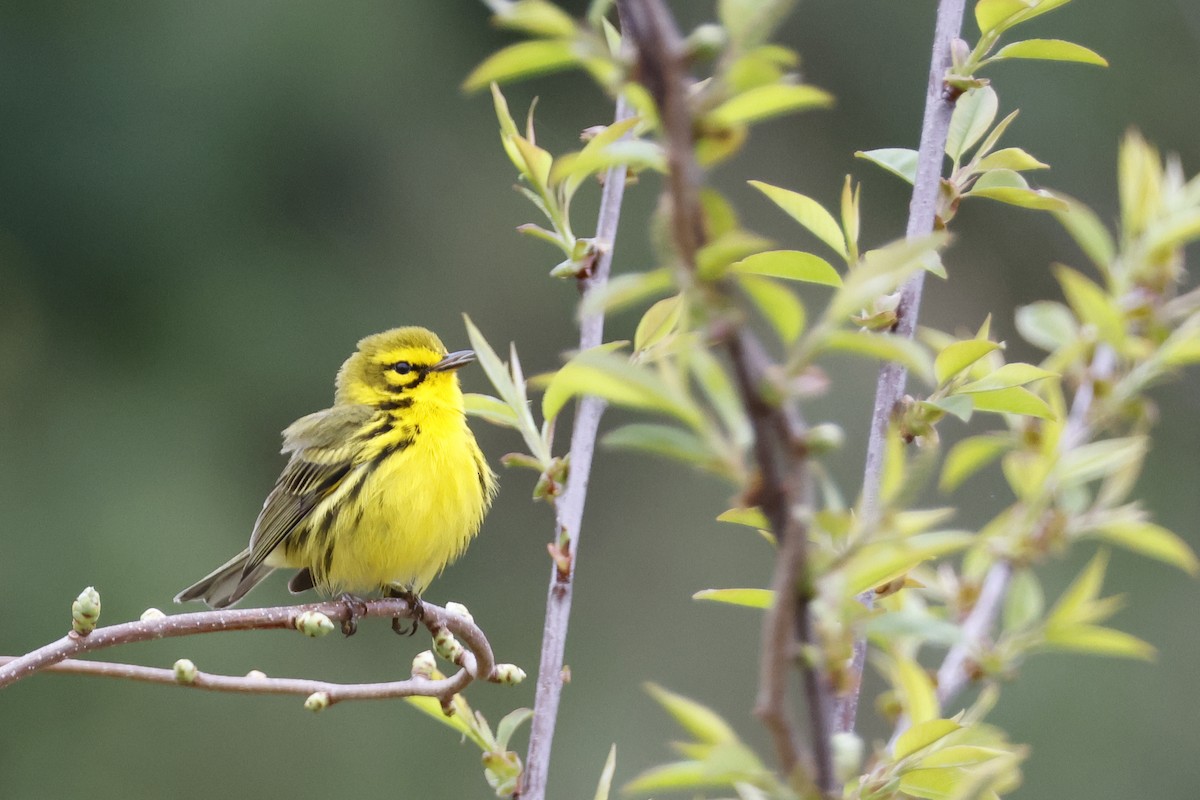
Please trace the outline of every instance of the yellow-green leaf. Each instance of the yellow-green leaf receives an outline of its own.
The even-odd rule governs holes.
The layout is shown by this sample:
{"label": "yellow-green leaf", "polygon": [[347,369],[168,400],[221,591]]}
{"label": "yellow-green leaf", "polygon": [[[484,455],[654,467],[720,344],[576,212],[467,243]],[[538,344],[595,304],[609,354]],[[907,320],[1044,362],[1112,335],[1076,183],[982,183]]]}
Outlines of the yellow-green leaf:
{"label": "yellow-green leaf", "polygon": [[764,194],[787,214],[844,258],[846,254],[844,235],[836,219],[818,202],[802,194],[753,180],[748,183]]}
{"label": "yellow-green leaf", "polygon": [[900,779],[899,788],[905,795],[926,800],[951,800],[956,793],[966,774],[964,770],[956,768],[935,768],[931,769],[916,769],[905,772]]}
{"label": "yellow-green leaf", "polygon": [[895,760],[903,759],[941,740],[961,727],[956,721],[944,719],[931,719],[926,721],[913,725],[903,732],[896,740],[893,752]]}
{"label": "yellow-green leaf", "polygon": [[755,253],[733,264],[733,272],[741,274],[755,274],[770,277],[835,286],[840,286],[842,282],[841,276],[829,262],[811,253],[787,250],[778,250]]}
{"label": "yellow-green leaf", "polygon": [[1130,634],[1117,630],[1096,625],[1084,624],[1074,624],[1051,627],[1046,630],[1045,640],[1047,645],[1056,649],[1089,654],[1152,660],[1156,654],[1155,648],[1148,643]]}
{"label": "yellow-green leaf", "polygon": [[902,365],[926,382],[932,383],[934,376],[934,366],[927,349],[920,343],[904,337],[882,333],[842,331],[834,331],[823,340],[822,349],[832,351],[854,354],[885,361],[892,361]]}
{"label": "yellow-green leaf", "polygon": [[1001,348],[1000,344],[982,339],[971,339],[953,343],[942,349],[935,358],[934,369],[937,385],[941,386],[986,355]]}
{"label": "yellow-green leaf", "polygon": [[912,722],[918,724],[936,719],[939,711],[939,706],[931,679],[920,664],[907,658],[897,657],[894,662],[895,677],[902,702]]}
{"label": "yellow-green leaf", "polygon": [[653,371],[630,363],[626,357],[600,348],[595,348],[579,353],[556,373],[547,388],[543,400],[543,419],[553,420],[568,401],[577,395],[592,395],[622,406],[666,413],[694,427],[700,424],[700,415],[690,398],[668,385]]}
{"label": "yellow-green leaf", "polygon": [[489,743],[483,740],[465,719],[466,715],[460,714],[447,715],[443,712],[440,701],[436,698],[420,696],[404,697],[404,701],[463,736],[471,740],[484,751],[489,750]]}
{"label": "yellow-green leaf", "polygon": [[612,744],[596,789],[593,800],[609,800],[613,776],[615,771],[616,749],[615,743]]}
{"label": "yellow-green leaf", "polygon": [[706,706],[688,698],[670,691],[654,683],[645,683],[644,688],[675,720],[683,728],[699,742],[717,744],[739,741],[737,735],[721,716]]}
{"label": "yellow-green leaf", "polygon": [[1146,436],[1141,435],[1096,441],[1071,449],[1062,456],[1055,468],[1053,473],[1058,483],[1065,487],[1081,485],[1120,471],[1144,458],[1149,442]]}
{"label": "yellow-green leaf", "polygon": [[955,105],[946,142],[945,152],[957,163],[967,151],[979,141],[991,126],[998,110],[998,99],[994,90],[989,86],[983,86],[969,91],[960,97]]}
{"label": "yellow-green leaf", "polygon": [[944,492],[952,492],[967,479],[1014,446],[1011,437],[1000,435],[980,435],[966,438],[956,443],[946,455],[938,487]]}
{"label": "yellow-green leaf", "polygon": [[991,199],[1011,205],[1034,210],[1065,211],[1067,207],[1062,200],[1047,190],[1005,186],[983,187],[977,187],[968,191],[965,196],[979,197]]}
{"label": "yellow-green leaf", "polygon": [[1107,228],[1094,211],[1082,202],[1062,193],[1055,194],[1067,204],[1067,210],[1054,212],[1055,217],[1072,237],[1081,249],[1100,270],[1106,271],[1111,267],[1115,252],[1115,247],[1112,237]]}
{"label": "yellow-green leaf", "polygon": [[745,588],[741,589],[711,589],[699,591],[693,594],[693,599],[711,601],[753,608],[764,609],[771,607],[774,601],[774,593],[769,589]]}
{"label": "yellow-green leaf", "polygon": [[476,393],[464,393],[465,412],[470,416],[474,416],[496,425],[509,428],[518,428],[519,426],[517,414],[512,407],[495,397],[488,395]]}
{"label": "yellow-green leaf", "polygon": [[1166,528],[1148,521],[1136,520],[1111,523],[1096,530],[1094,535],[1110,543],[1177,567],[1194,576],[1200,573],[1200,561],[1189,545],[1180,537]]}
{"label": "yellow-green leaf", "polygon": [[754,275],[745,274],[738,276],[738,283],[785,345],[793,343],[803,331],[806,316],[804,307],[798,297],[788,288],[771,279]]}
{"label": "yellow-green leaf", "polygon": [[787,113],[792,113],[818,107],[830,107],[833,103],[833,96],[826,92],[813,86],[776,83],[750,89],[733,97],[708,113],[707,120],[719,127],[732,127]]}
{"label": "yellow-green leaf", "polygon": [[1013,59],[1031,59],[1074,62],[1108,67],[1108,61],[1087,47],[1063,40],[1051,39],[1031,39],[1012,43],[1000,49],[990,60]]}
{"label": "yellow-green leaf", "polygon": [[1003,612],[1003,631],[1014,632],[1031,625],[1040,618],[1044,610],[1044,594],[1035,573],[1030,568],[1020,568],[1013,574],[1005,600]]}
{"label": "yellow-green leaf", "polygon": [[721,277],[733,263],[764,250],[772,245],[771,241],[755,234],[739,229],[734,229],[703,246],[698,252],[696,258],[697,273],[702,279],[711,280]]}
{"label": "yellow-green leaf", "polygon": [[974,541],[974,535],[959,531],[939,531],[920,534],[898,541],[886,541],[867,544],[854,553],[845,564],[846,590],[853,596],[901,576],[920,564],[932,558],[940,557],[965,548]]}
{"label": "yellow-green leaf", "polygon": [[553,3],[546,0],[519,0],[502,6],[493,17],[493,22],[500,27],[524,31],[536,36],[559,37],[567,37],[575,34],[575,23],[572,17]]}
{"label": "yellow-green leaf", "polygon": [[976,410],[1030,416],[1045,419],[1054,419],[1055,415],[1047,403],[1035,394],[1023,387],[1011,387],[990,391],[975,392],[971,394]]}
{"label": "yellow-green leaf", "polygon": [[1079,319],[1096,327],[1104,341],[1118,347],[1125,338],[1124,316],[1114,300],[1104,289],[1077,271],[1062,265],[1055,265],[1054,272],[1062,288],[1067,301]]}
{"label": "yellow-green leaf", "polygon": [[975,9],[976,19],[982,33],[1001,33],[1018,24],[1055,9],[1071,1],[1069,0],[979,0]]}
{"label": "yellow-green leaf", "polygon": [[1057,378],[1059,374],[1025,363],[1018,362],[1003,365],[981,379],[966,384],[954,391],[958,394],[965,394],[991,391],[1024,385],[1049,378]]}
{"label": "yellow-green leaf", "polygon": [[1058,600],[1048,617],[1048,627],[1066,626],[1089,617],[1088,608],[1096,600],[1102,587],[1109,557],[1105,551],[1100,551],[1089,562]]}
{"label": "yellow-green leaf", "polygon": [[701,465],[709,464],[715,461],[717,457],[701,439],[691,432],[676,427],[647,423],[635,423],[617,428],[605,435],[602,440],[604,446],[638,450],[663,456],[690,464]]}
{"label": "yellow-green leaf", "polygon": [[965,767],[977,764],[997,758],[1009,755],[1009,751],[997,748],[966,744],[962,745],[952,745],[931,753],[920,761],[921,768],[954,767]]}
{"label": "yellow-green leaf", "polygon": [[1054,301],[1037,301],[1017,309],[1015,320],[1017,329],[1023,337],[1032,344],[1045,350],[1052,352],[1077,339],[1079,335],[1078,326],[1074,317],[1066,306]]}
{"label": "yellow-green leaf", "polygon": [[736,507],[727,510],[718,516],[716,520],[761,529],[769,529],[771,525],[758,507]]}
{"label": "yellow-green leaf", "polygon": [[476,91],[494,82],[501,83],[576,66],[580,61],[569,41],[559,39],[525,41],[506,47],[487,58],[473,70],[463,83],[465,91]]}
{"label": "yellow-green leaf", "polygon": [[948,236],[944,231],[914,239],[901,239],[865,253],[861,262],[845,276],[843,284],[834,294],[823,316],[827,320],[839,324],[878,298],[893,291],[911,276],[937,260],[937,250],[946,244]]}
{"label": "yellow-green leaf", "polygon": [[914,184],[918,160],[918,151],[905,148],[882,148],[866,151],[856,151],[855,156],[873,163],[910,183]]}
{"label": "yellow-green leaf", "polygon": [[644,313],[637,327],[634,338],[634,349],[640,353],[658,343],[677,329],[682,314],[683,298],[681,294],[658,301]]}
{"label": "yellow-green leaf", "polygon": [[580,314],[588,315],[603,311],[613,313],[641,303],[652,297],[663,294],[674,287],[674,276],[669,268],[660,268],[644,272],[628,273],[615,276],[602,288],[589,294],[580,307]]}
{"label": "yellow-green leaf", "polygon": [[986,172],[998,169],[1003,169],[1017,172],[1042,169],[1046,169],[1050,166],[1040,161],[1022,149],[1013,147],[1001,149],[982,158],[975,167],[975,172]]}

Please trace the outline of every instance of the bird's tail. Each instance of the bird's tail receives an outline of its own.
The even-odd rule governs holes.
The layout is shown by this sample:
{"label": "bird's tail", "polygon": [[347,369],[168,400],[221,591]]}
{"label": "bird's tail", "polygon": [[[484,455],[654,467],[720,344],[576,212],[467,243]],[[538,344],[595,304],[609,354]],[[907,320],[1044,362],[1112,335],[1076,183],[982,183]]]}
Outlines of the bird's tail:
{"label": "bird's tail", "polygon": [[199,598],[212,608],[225,608],[235,603],[275,569],[265,564],[258,565],[248,573],[242,574],[251,552],[246,549],[193,585],[180,592],[174,599],[177,604]]}

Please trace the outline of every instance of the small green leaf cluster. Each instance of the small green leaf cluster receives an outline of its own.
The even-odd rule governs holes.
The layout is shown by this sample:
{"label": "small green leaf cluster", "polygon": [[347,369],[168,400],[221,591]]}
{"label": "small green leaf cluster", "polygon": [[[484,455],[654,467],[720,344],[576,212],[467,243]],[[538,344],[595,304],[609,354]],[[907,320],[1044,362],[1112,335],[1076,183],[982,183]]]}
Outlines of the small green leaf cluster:
{"label": "small green leaf cluster", "polygon": [[[485,778],[498,797],[504,798],[513,796],[518,786],[522,770],[522,763],[518,754],[508,749],[513,735],[533,716],[529,708],[516,708],[501,719],[494,731],[481,713],[472,709],[462,694],[456,694],[445,705],[437,698],[425,696],[405,697],[405,701],[455,731],[481,749]],[[438,670],[432,652],[426,651],[414,659],[413,674],[432,680],[440,680],[447,677]]]}

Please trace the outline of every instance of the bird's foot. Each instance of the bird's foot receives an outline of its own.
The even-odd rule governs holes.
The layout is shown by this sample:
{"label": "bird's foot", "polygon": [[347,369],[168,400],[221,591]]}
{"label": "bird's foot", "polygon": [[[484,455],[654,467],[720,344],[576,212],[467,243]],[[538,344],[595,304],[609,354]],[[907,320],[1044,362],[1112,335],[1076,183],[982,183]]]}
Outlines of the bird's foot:
{"label": "bird's foot", "polygon": [[409,605],[412,616],[412,624],[411,629],[406,623],[405,619],[397,616],[392,618],[392,629],[399,635],[414,635],[424,617],[424,606],[419,596],[410,590],[401,590],[389,587],[386,591],[387,596],[393,598],[404,599]]}
{"label": "bird's foot", "polygon": [[353,636],[357,630],[357,619],[365,615],[367,610],[366,601],[362,598],[344,591],[337,599],[345,605],[348,613],[346,619],[341,622],[341,629],[345,637]]}

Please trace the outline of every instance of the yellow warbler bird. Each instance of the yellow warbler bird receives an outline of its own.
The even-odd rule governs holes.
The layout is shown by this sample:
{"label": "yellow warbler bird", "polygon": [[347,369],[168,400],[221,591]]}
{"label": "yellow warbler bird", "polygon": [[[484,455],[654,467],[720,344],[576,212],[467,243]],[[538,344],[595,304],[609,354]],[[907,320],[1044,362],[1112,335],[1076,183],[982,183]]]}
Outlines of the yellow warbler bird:
{"label": "yellow warbler bird", "polygon": [[334,406],[298,419],[283,432],[283,452],[290,458],[259,514],[247,548],[175,598],[177,603],[198,598],[218,609],[235,603],[276,568],[298,568],[288,585],[294,594],[314,587],[326,593],[365,590],[409,597],[417,608],[420,594],[446,565],[460,555],[479,528],[496,490],[496,480],[467,424],[456,370],[475,360],[472,350],[449,353],[436,335],[421,327],[404,327],[365,337],[338,371]]}

